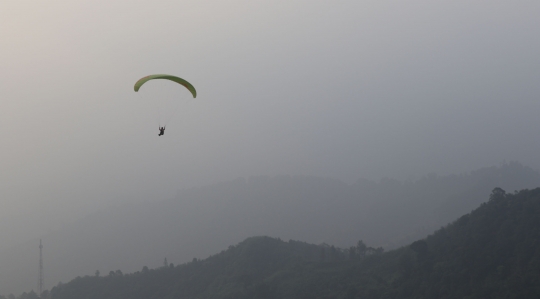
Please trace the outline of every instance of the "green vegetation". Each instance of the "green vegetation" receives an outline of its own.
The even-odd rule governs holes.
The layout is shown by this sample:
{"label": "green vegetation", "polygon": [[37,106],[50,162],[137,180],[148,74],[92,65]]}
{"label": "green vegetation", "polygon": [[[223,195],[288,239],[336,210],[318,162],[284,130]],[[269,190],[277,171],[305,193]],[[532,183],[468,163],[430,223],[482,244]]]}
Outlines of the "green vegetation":
{"label": "green vegetation", "polygon": [[416,241],[409,246],[385,253],[380,249],[370,248],[360,241],[356,247],[342,249],[327,245],[313,245],[296,241],[287,242],[267,237],[254,237],[204,260],[195,259],[189,263],[177,266],[171,264],[157,269],[144,268],[136,273],[124,274],[120,271],[110,272],[108,276],[79,277],[66,284],[61,284],[53,288],[49,294],[52,299],[83,298],[87,299],[138,298],[152,299],[171,298],[409,298],[540,298],[540,292],[540,188],[507,194],[501,188],[495,188],[488,202],[425,239]]}

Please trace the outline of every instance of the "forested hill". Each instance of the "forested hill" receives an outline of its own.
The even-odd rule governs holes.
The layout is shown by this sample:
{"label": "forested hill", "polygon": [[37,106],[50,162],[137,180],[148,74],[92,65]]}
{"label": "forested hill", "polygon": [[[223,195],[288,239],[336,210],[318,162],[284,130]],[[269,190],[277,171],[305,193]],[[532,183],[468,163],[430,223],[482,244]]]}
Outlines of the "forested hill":
{"label": "forested hill", "polygon": [[495,188],[488,202],[425,239],[417,241],[408,246],[385,253],[368,248],[361,243],[356,247],[340,249],[323,245],[314,245],[293,241],[286,242],[268,237],[249,238],[243,242],[205,260],[197,260],[178,266],[170,265],[151,270],[146,268],[136,273],[124,274],[120,271],[112,272],[107,276],[79,277],[68,283],[54,287],[50,294],[52,299],[84,298],[89,299],[114,299],[209,298],[461,298],[540,298],[540,200],[540,188],[507,194],[501,188]]}
{"label": "forested hill", "polygon": [[400,261],[406,274],[398,284],[405,297],[434,298],[540,298],[540,188],[506,194],[504,190],[497,188],[492,191],[489,201],[445,228],[441,229],[426,239],[414,242],[410,247],[415,253],[407,258],[404,254]]}
{"label": "forested hill", "polygon": [[[349,247],[361,239],[372,246],[393,249],[424,237],[487,201],[489,193],[497,186],[510,191],[540,186],[540,173],[518,163],[509,163],[498,166],[480,169],[467,174],[438,176],[428,175],[416,181],[403,181],[384,179],[377,181],[359,180],[352,185],[334,179],[300,176],[253,177],[197,188],[180,191],[177,197],[164,201],[124,205],[102,210],[43,237],[48,287],[80,275],[92,275],[96,270],[107,273],[121,269],[125,272],[134,272],[145,266],[152,268],[159,266],[165,257],[175,264],[187,262],[194,258],[205,258],[249,237],[265,235],[319,244],[324,242],[341,247]],[[0,252],[0,291],[7,293],[20,293],[35,287],[35,260],[28,258],[36,255],[38,240],[15,246],[11,250]]]}

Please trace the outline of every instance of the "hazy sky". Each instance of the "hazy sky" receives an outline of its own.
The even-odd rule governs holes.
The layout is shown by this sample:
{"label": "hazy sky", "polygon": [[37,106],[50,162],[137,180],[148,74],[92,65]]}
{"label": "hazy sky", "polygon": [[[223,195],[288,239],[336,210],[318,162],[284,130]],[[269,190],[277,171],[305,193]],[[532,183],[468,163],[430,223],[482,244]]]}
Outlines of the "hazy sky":
{"label": "hazy sky", "polygon": [[[0,3],[0,133],[1,139],[0,178],[0,237],[4,244],[34,237],[108,203],[164,198],[175,194],[178,189],[254,175],[299,174],[333,177],[351,182],[359,178],[413,178],[428,173],[460,173],[514,159],[537,169],[540,165],[540,1],[526,1],[418,1],[319,1],[315,0],[229,1],[129,1],[5,0]],[[165,81],[148,83],[136,94],[132,86],[139,77],[155,73],[172,73],[188,80],[199,90],[197,99],[190,101],[188,91]],[[158,137],[154,100],[165,100],[168,112],[179,103],[186,103],[168,124],[165,136]]]}

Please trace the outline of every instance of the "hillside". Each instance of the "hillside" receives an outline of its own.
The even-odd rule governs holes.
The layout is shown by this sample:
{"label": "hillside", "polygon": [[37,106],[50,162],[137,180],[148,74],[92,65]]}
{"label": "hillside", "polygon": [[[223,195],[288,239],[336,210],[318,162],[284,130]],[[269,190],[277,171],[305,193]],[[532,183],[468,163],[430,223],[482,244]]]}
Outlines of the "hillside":
{"label": "hillside", "polygon": [[345,250],[326,246],[320,246],[294,241],[287,242],[267,237],[250,238],[214,256],[177,266],[171,265],[151,270],[147,268],[131,274],[123,274],[119,271],[109,273],[106,277],[79,277],[66,284],[58,285],[51,290],[51,299],[85,298],[89,299],[152,298],[330,298],[538,298],[540,294],[540,216],[540,188],[507,194],[501,188],[495,188],[488,202],[426,238],[415,242],[408,246],[385,253],[372,253],[359,246]]}
{"label": "hillside", "polygon": [[473,298],[538,298],[540,294],[540,217],[540,188],[507,194],[504,190],[497,188],[492,191],[489,202],[470,213],[461,217],[451,225],[438,231],[424,241],[416,241],[411,246],[416,252],[416,265],[410,268],[403,284],[412,289],[411,296],[447,298],[451,297],[462,298],[469,296]]}
{"label": "hillside", "polygon": [[[121,269],[125,272],[134,272],[145,266],[152,268],[160,265],[165,257],[172,263],[183,263],[196,258],[205,258],[232,244],[236,244],[251,236],[264,235],[304,241],[316,244],[326,243],[345,248],[355,244],[360,239],[375,247],[395,248],[421,238],[468,212],[487,200],[487,195],[496,186],[511,190],[540,186],[540,173],[517,163],[510,163],[481,169],[468,174],[440,176],[430,175],[416,181],[402,181],[383,179],[378,182],[360,180],[351,185],[334,179],[299,176],[255,177],[181,191],[176,198],[151,204],[118,206],[92,214],[60,230],[43,237],[47,288],[80,275],[92,275],[96,270],[107,273]],[[38,239],[0,254],[0,290],[6,293],[20,293],[35,286]]]}

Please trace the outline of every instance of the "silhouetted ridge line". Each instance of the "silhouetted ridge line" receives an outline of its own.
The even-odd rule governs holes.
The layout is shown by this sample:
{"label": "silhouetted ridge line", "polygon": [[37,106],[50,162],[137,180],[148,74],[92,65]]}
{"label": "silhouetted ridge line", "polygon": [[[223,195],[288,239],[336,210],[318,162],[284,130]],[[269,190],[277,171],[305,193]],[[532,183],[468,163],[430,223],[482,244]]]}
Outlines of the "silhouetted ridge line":
{"label": "silhouetted ridge line", "polygon": [[[86,298],[90,299],[127,298],[240,298],[394,298],[539,298],[540,292],[540,188],[512,193],[496,188],[492,192],[487,202],[426,238],[414,242],[409,246],[385,253],[350,255],[352,249],[341,249],[324,244],[314,245],[296,241],[287,242],[268,237],[252,237],[204,260],[195,259],[191,262],[174,267],[149,268],[130,274],[112,272],[106,277],[79,277],[66,284],[57,286],[51,290],[51,299]],[[359,243],[355,250],[366,247]]]}

